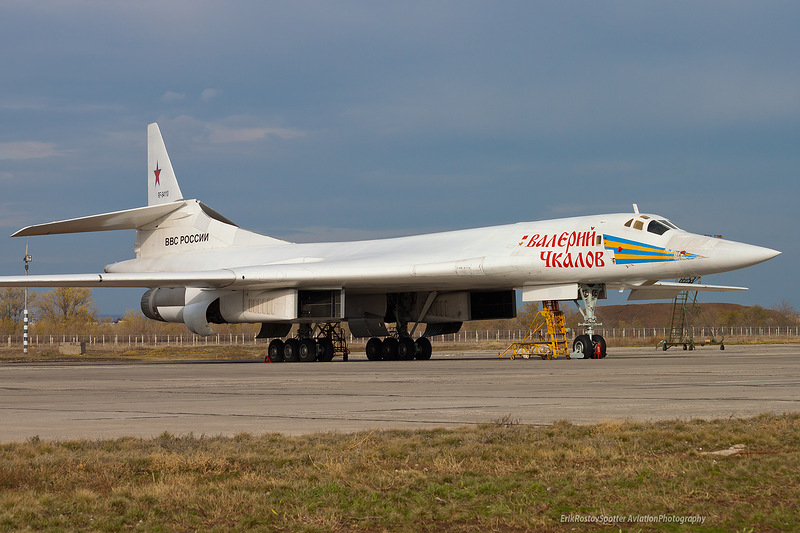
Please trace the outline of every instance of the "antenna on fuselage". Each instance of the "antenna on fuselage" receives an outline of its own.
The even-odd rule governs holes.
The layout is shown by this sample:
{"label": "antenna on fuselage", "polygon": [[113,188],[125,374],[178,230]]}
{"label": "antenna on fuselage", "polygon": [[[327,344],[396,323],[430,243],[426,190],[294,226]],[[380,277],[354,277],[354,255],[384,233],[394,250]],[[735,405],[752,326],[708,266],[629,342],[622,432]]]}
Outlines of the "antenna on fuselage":
{"label": "antenna on fuselage", "polygon": [[640,215],[638,205],[635,203],[633,203],[633,208],[636,215]]}

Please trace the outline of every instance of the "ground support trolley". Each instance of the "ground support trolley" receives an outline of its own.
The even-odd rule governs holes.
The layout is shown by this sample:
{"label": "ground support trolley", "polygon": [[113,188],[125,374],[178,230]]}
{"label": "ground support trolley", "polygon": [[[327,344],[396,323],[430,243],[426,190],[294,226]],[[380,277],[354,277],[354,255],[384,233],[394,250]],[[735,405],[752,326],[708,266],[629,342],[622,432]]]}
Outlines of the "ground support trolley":
{"label": "ground support trolley", "polygon": [[512,361],[518,356],[527,359],[533,356],[538,356],[544,359],[551,359],[563,356],[570,358],[567,336],[563,313],[560,309],[557,301],[544,301],[542,310],[535,316],[527,333],[523,340],[511,344],[503,351],[498,354],[500,358],[508,355]]}

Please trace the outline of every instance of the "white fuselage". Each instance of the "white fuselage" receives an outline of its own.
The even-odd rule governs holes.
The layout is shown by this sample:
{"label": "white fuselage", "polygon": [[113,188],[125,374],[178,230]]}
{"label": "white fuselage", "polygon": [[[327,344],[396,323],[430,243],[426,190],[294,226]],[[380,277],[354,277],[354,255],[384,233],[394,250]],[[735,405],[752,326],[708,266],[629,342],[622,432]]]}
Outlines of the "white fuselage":
{"label": "white fuselage", "polygon": [[[768,249],[670,229],[661,235],[625,225],[634,215],[611,214],[515,224],[388,239],[348,242],[298,244],[277,242],[259,246],[256,242],[218,249],[209,246],[215,235],[173,233],[167,228],[154,239],[163,246],[163,252],[151,251],[147,256],[110,265],[105,270],[111,273],[178,272],[204,270],[229,270],[237,274],[231,286],[346,288],[352,290],[445,290],[506,288],[566,282],[634,284],[654,280],[702,275],[727,271],[755,264],[774,256],[776,252]],[[644,215],[652,221],[661,217]]]}

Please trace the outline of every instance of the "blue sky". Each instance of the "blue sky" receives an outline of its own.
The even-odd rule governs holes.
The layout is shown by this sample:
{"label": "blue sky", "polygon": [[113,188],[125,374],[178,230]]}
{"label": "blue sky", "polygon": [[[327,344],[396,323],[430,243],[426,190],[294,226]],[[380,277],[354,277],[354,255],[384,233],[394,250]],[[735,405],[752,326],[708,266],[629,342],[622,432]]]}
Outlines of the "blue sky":
{"label": "blue sky", "polygon": [[[5,0],[0,6],[0,188],[0,230],[7,235],[28,224],[141,206],[146,203],[146,124],[158,121],[185,196],[201,199],[243,227],[293,241],[335,240],[391,236],[604,212],[628,212],[635,201],[643,211],[663,214],[685,229],[778,249],[784,254],[754,268],[705,278],[708,283],[750,286],[746,294],[710,294],[705,300],[772,306],[784,300],[800,308],[800,290],[796,285],[800,136],[800,3],[717,1],[416,2],[196,1]],[[106,264],[132,256],[133,231],[31,238],[32,273],[97,272]],[[95,290],[95,299],[101,314],[118,314],[138,306],[139,290]],[[0,239],[0,274],[22,274],[23,239]]]}

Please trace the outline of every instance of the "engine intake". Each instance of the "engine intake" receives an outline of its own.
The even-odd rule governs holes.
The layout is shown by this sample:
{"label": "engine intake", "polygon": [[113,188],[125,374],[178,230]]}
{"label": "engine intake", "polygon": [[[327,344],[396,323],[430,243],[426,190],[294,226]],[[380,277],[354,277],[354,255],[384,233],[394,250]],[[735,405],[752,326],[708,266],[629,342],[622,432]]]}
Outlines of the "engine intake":
{"label": "engine intake", "polygon": [[182,313],[185,302],[186,288],[155,288],[149,290],[144,293],[141,299],[141,309],[144,315],[148,318],[164,322],[183,322]]}

